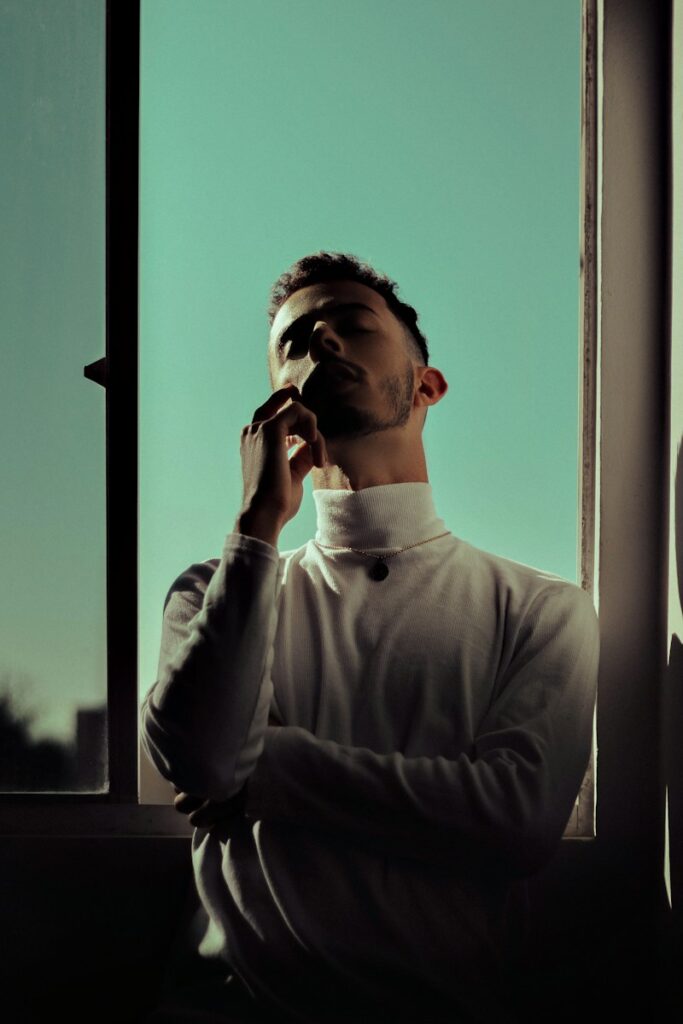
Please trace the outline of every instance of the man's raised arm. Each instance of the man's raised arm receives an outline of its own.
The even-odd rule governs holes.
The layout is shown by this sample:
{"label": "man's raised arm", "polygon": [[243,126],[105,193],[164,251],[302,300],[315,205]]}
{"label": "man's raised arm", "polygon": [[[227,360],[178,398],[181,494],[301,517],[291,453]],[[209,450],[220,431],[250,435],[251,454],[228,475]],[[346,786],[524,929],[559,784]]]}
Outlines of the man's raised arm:
{"label": "man's raised arm", "polygon": [[[242,507],[215,571],[209,562],[193,566],[173,584],[165,605],[158,679],[146,696],[141,709],[142,744],[155,766],[178,790],[221,802],[237,793],[250,775],[261,753],[273,689],[270,676],[277,619],[277,597],[281,580],[280,558],[275,546],[283,525],[298,511],[303,496],[303,478],[315,462],[323,466],[325,450],[312,413],[293,399],[299,392],[292,386],[276,391],[254,414],[253,422],[242,430],[241,453],[244,490]],[[290,459],[287,455],[287,441],[294,436],[309,438]]]}
{"label": "man's raised arm", "polygon": [[242,785],[261,752],[272,693],[270,674],[273,640],[277,619],[276,596],[280,578],[278,551],[255,538],[234,533],[227,536],[217,569],[208,563],[192,566],[176,580],[167,598],[164,613],[158,675],[141,708],[142,744],[159,773],[181,789],[223,800],[235,793]]}

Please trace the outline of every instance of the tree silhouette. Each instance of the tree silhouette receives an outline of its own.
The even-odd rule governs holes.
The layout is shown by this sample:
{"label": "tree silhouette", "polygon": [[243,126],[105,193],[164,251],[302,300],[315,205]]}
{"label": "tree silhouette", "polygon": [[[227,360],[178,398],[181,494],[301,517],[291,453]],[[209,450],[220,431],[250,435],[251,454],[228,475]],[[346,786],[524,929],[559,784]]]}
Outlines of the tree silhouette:
{"label": "tree silhouette", "polygon": [[[76,774],[73,754],[69,746],[55,739],[35,740],[31,734],[31,726],[38,715],[35,710],[20,706],[21,702],[16,695],[16,687],[12,681],[21,677],[5,669],[0,675],[0,791],[56,791],[75,787]],[[21,684],[25,690],[25,678]]]}

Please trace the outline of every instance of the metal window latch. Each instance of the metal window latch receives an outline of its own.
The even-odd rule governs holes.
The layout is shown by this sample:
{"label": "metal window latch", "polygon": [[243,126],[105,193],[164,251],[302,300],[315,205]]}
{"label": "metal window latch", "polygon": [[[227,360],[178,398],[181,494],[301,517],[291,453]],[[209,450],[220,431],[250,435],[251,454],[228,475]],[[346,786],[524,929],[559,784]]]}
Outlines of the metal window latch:
{"label": "metal window latch", "polygon": [[92,363],[85,366],[83,371],[86,378],[106,388],[107,384],[107,365],[106,356]]}

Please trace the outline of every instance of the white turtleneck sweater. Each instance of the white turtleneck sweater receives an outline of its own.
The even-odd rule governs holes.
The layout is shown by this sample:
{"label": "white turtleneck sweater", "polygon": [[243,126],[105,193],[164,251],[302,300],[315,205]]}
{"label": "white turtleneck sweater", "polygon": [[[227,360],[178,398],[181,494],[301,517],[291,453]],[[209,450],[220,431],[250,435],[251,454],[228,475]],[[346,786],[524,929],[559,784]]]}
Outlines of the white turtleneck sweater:
{"label": "white turtleneck sweater", "polygon": [[228,534],[221,558],[193,565],[176,580],[166,602],[158,677],[140,711],[144,747],[160,773],[182,791],[224,801],[246,785],[246,813],[193,832],[192,855],[197,890],[211,923],[199,951],[237,973],[262,1003],[279,1011],[281,1019],[312,1022],[407,1020],[484,1021],[500,1019],[493,936],[509,880],[533,873],[551,857],[562,835],[589,760],[598,660],[598,620],[588,593],[552,574],[483,551],[450,534],[390,557],[385,581],[368,578],[372,560],[348,547],[386,554],[448,530],[435,511],[430,483],[373,486],[359,491],[313,490],[318,522],[315,539],[295,550],[280,552],[266,542],[236,533]]}

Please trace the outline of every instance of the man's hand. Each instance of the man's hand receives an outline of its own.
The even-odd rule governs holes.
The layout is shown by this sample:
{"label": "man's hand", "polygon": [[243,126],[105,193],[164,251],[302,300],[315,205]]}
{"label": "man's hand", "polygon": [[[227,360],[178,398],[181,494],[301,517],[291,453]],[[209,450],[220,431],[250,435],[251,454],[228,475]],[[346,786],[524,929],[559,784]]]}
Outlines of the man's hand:
{"label": "man's hand", "polygon": [[[315,414],[301,403],[299,389],[292,383],[276,390],[263,405],[255,410],[252,423],[241,430],[241,453],[243,484],[242,508],[237,518],[235,530],[267,541],[275,546],[282,528],[299,510],[303,496],[303,480],[313,466],[324,467],[327,455],[324,438],[317,428]],[[298,436],[302,441],[290,459],[287,451]]]}
{"label": "man's hand", "polygon": [[183,792],[174,786],[177,795],[174,800],[174,806],[180,812],[188,815],[189,822],[195,827],[209,828],[215,823],[224,819],[242,815],[246,801],[246,792],[247,784],[245,783],[241,790],[236,794],[224,801],[215,801]]}
{"label": "man's hand", "polygon": [[[187,814],[189,822],[195,827],[210,827],[218,821],[242,814],[246,804],[248,780],[237,793],[225,801],[219,802],[183,792],[174,786],[177,795],[174,800],[174,806],[180,813]],[[269,712],[268,727],[279,727],[283,724],[276,719],[272,708]]]}

